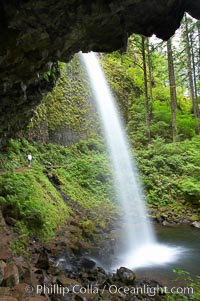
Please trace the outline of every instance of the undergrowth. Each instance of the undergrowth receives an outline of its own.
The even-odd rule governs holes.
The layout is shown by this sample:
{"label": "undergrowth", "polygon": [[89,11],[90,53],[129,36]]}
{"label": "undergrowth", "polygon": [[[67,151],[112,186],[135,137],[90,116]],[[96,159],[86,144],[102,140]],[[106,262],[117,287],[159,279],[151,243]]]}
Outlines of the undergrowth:
{"label": "undergrowth", "polygon": [[[0,186],[0,205],[4,214],[16,220],[16,227],[23,237],[30,236],[48,239],[54,235],[59,225],[65,222],[73,210],[73,205],[66,200],[71,200],[88,212],[88,216],[82,218],[87,227],[87,221],[91,220],[105,228],[107,224],[115,220],[119,211],[114,191],[110,165],[102,138],[92,136],[90,139],[78,143],[68,148],[51,144],[45,145],[38,143],[30,144],[25,140],[11,140],[8,145],[7,150],[0,154],[1,167]],[[168,219],[179,219],[183,217],[194,221],[199,219],[199,212],[200,192],[199,188],[200,172],[200,157],[199,153],[200,139],[197,135],[190,141],[178,142],[174,144],[167,144],[160,138],[154,139],[148,148],[138,149],[135,154],[143,182],[149,207],[153,217],[163,216]],[[31,168],[27,169],[27,155],[30,151],[33,156],[33,162]]]}

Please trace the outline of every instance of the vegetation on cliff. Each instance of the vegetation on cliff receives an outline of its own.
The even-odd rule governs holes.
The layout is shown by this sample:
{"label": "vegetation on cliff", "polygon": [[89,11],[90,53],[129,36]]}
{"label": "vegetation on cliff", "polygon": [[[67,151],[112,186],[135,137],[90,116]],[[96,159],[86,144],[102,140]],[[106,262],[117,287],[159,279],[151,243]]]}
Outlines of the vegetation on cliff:
{"label": "vegetation on cliff", "polygon": [[[54,91],[45,96],[26,132],[19,135],[21,142],[12,140],[8,144],[7,153],[1,154],[1,169],[6,171],[1,176],[1,206],[11,205],[14,209],[13,218],[19,220],[24,229],[33,235],[44,232],[50,235],[54,233],[58,225],[57,204],[63,209],[60,217],[61,223],[68,217],[71,209],[65,198],[70,198],[97,217],[97,222],[106,228],[105,218],[100,212],[116,205],[115,198],[111,187],[112,179],[106,151],[102,140],[95,110],[91,103],[92,95],[89,89],[84,71],[76,56],[69,64],[60,64],[61,77],[57,82]],[[173,58],[167,55],[166,44],[147,41],[138,36],[132,36],[129,41],[127,54],[116,52],[106,55],[101,55],[101,62],[117,100],[136,157],[143,181],[151,215],[157,219],[161,217],[169,221],[194,221],[199,220],[199,214],[200,190],[199,186],[200,172],[199,168],[200,162],[199,154],[200,140],[198,133],[199,117],[195,116],[194,103],[191,98],[188,77],[184,75],[191,71],[193,75],[200,71],[193,66],[193,70],[188,70],[188,64],[184,64],[188,56],[185,23],[190,31],[190,37],[194,38],[193,60],[197,62],[198,50],[198,42],[194,33],[198,33],[199,23],[186,19],[181,30],[181,56],[179,57],[177,48],[172,49],[176,66],[174,70],[176,77],[176,110],[172,112],[171,84],[168,72],[169,66],[168,61]],[[34,156],[33,170],[15,170],[26,165],[26,155],[30,151]],[[68,148],[57,145],[45,144],[51,142],[58,144],[69,145],[78,142]],[[195,94],[198,101],[199,83],[196,79]],[[33,220],[28,221],[29,211],[33,212]],[[88,222],[92,229],[96,227],[94,222]],[[48,206],[53,208],[52,212],[45,215],[45,211],[49,212]],[[88,216],[81,221],[87,226]],[[23,139],[25,135],[30,143]],[[37,224],[36,229],[31,225]],[[28,205],[33,208],[27,209]]]}
{"label": "vegetation on cliff", "polygon": [[44,143],[55,143],[61,145],[70,145],[78,141],[82,138],[87,138],[91,132],[93,132],[98,123],[94,107],[92,104],[91,95],[87,79],[85,76],[83,67],[77,54],[69,64],[60,63],[60,77],[58,80],[52,93],[47,94],[43,99],[41,104],[38,107],[34,117],[28,127],[28,137],[29,141],[33,141],[35,139]]}
{"label": "vegetation on cliff", "polygon": [[[92,138],[84,142],[80,142],[76,145],[70,148],[51,144],[45,145],[38,143],[29,144],[26,140],[19,141],[11,139],[6,150],[0,157],[1,164],[0,189],[0,206],[4,217],[7,223],[14,226],[21,239],[21,247],[26,244],[26,239],[30,237],[47,241],[54,236],[60,225],[79,214],[80,216],[79,222],[86,235],[95,235],[95,230],[103,231],[111,226],[115,219],[116,207],[109,198],[112,191],[111,181],[112,181],[105,152],[104,147],[101,141]],[[27,154],[31,152],[34,158],[30,169],[27,166]]]}

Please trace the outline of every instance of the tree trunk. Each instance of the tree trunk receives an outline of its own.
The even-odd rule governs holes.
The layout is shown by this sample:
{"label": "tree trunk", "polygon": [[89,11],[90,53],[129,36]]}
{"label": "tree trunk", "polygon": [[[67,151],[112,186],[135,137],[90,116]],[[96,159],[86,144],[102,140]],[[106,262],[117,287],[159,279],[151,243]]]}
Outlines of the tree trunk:
{"label": "tree trunk", "polygon": [[[199,50],[198,57],[198,79],[200,83],[200,19],[197,23],[198,38],[198,46]],[[200,86],[199,89],[198,94],[200,94]]]}
{"label": "tree trunk", "polygon": [[[187,57],[188,71],[188,75],[190,90],[190,95],[192,102],[193,106],[194,118],[197,119],[199,118],[199,109],[197,100],[195,97],[194,86],[193,81],[192,64],[191,51],[191,47],[189,37],[189,33],[188,20],[186,14],[185,15],[185,29],[186,45]],[[196,133],[199,133],[199,127],[197,124],[195,128]]]}
{"label": "tree trunk", "polygon": [[147,38],[147,48],[148,64],[149,80],[149,88],[150,96],[150,100],[153,101],[153,83],[152,68],[151,55],[149,45],[149,38]]}
{"label": "tree trunk", "polygon": [[171,40],[170,38],[167,42],[167,46],[168,64],[168,72],[169,76],[170,92],[171,107],[172,121],[172,132],[173,142],[176,142],[177,140],[177,122],[176,118],[177,102],[176,90],[175,75],[174,69],[173,54],[172,49]]}
{"label": "tree trunk", "polygon": [[190,37],[191,53],[192,69],[193,76],[194,92],[195,99],[198,105],[198,97],[197,99],[198,95],[197,97],[198,94],[197,89],[196,70],[195,61],[194,48],[193,48],[194,46],[192,32],[189,37]]}
{"label": "tree trunk", "polygon": [[150,117],[149,104],[148,87],[147,71],[146,62],[146,50],[145,52],[146,45],[145,41],[146,39],[143,35],[142,38],[142,49],[143,67],[144,85],[145,102],[146,116],[146,123],[147,135],[148,141],[149,143],[151,139],[150,128]]}

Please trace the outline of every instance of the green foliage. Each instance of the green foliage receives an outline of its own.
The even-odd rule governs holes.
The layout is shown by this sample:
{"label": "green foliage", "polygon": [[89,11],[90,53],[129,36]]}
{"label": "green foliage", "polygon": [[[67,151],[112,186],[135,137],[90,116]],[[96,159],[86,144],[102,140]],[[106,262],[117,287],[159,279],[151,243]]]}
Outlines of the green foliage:
{"label": "green foliage", "polygon": [[177,119],[178,126],[179,130],[179,136],[181,140],[190,139],[195,136],[195,122],[191,115],[187,114],[178,114]]}
{"label": "green foliage", "polygon": [[118,52],[114,52],[114,53],[104,56],[101,61],[103,67],[106,74],[108,80],[112,88],[118,102],[119,107],[122,115],[126,123],[130,120],[130,108],[132,104],[134,99],[140,96],[141,92],[142,82],[142,72],[138,66],[134,66],[131,57],[125,54],[121,56]]}
{"label": "green foliage", "polygon": [[[119,209],[116,204],[110,165],[102,138],[93,136],[87,140],[82,141],[68,148],[51,144],[43,145],[37,142],[31,145],[26,140],[9,142],[8,154],[3,153],[4,162],[10,161],[12,172],[6,172],[0,176],[0,205],[4,213],[8,212],[9,216],[17,220],[16,226],[21,235],[22,241],[26,241],[26,237],[33,236],[47,239],[53,236],[59,224],[67,219],[70,211],[79,208],[80,212],[86,210],[88,218],[82,218],[81,224],[86,234],[96,232],[96,225],[103,228],[114,221],[116,213]],[[198,219],[199,213],[198,207],[200,198],[199,182],[200,178],[200,137],[196,136],[190,141],[179,142],[172,144],[166,144],[164,139],[159,137],[153,140],[148,148],[137,148],[136,157],[145,188],[148,202],[154,217],[161,215],[167,217],[179,218],[183,216]],[[15,170],[15,161],[23,167],[24,158],[30,150],[33,156],[33,164],[31,169]],[[25,242],[20,245],[14,244],[13,248],[19,253]],[[52,185],[52,178],[57,181]],[[67,203],[63,202],[63,196]]]}
{"label": "green foliage", "polygon": [[43,238],[48,239],[54,232],[60,223],[68,213],[68,209],[63,202],[59,194],[40,170],[30,170],[19,173],[7,173],[1,176],[0,181],[0,196],[1,194],[0,205],[4,215],[11,217],[17,220],[19,230],[22,236],[34,235],[40,234]]}
{"label": "green foliage", "polygon": [[21,154],[20,153],[20,145],[19,141],[11,139],[10,139],[8,143],[8,147],[7,148],[8,152],[12,153],[12,152],[17,155]]}
{"label": "green foliage", "polygon": [[192,177],[183,177],[179,184],[179,187],[183,194],[186,200],[191,201],[194,203],[195,203],[198,205],[200,202],[200,191],[199,180]]}
{"label": "green foliage", "polygon": [[175,293],[172,295],[168,295],[166,300],[169,301],[177,301],[175,300],[184,301],[192,300],[195,301],[199,301],[200,297],[200,276],[196,276],[194,279],[190,274],[190,273],[184,270],[178,268],[173,270],[173,272],[177,274],[177,278],[175,281],[179,283],[184,283],[184,287],[182,284],[182,289],[180,286],[179,289],[180,292]]}
{"label": "green foliage", "polygon": [[[129,40],[128,49],[126,54],[121,54],[117,52],[104,56],[101,61],[109,82],[117,99],[121,114],[123,115],[128,132],[133,144],[138,148],[148,144],[148,140],[146,136],[146,117],[144,93],[144,85],[143,62],[141,42],[141,38],[136,35],[132,35]],[[150,41],[150,56],[152,72],[152,91],[153,99],[150,99],[150,79],[148,76],[149,107],[150,109],[150,126],[151,138],[163,137],[167,143],[172,141],[172,121],[170,99],[170,91],[168,73],[168,68],[166,50],[166,43],[158,43]],[[186,78],[183,78],[182,73],[187,74],[187,70],[183,71],[180,67],[180,70],[176,69],[177,81],[176,89],[177,97],[177,117],[178,141],[183,141],[186,139],[192,139],[195,135],[195,129],[199,121],[195,121],[192,112],[192,102],[188,96],[188,83]],[[147,66],[147,72],[149,77],[148,64]],[[176,48],[175,55],[179,51]]]}
{"label": "green foliage", "polygon": [[[18,255],[21,255],[25,249],[28,245],[26,240],[24,239],[24,235],[21,235],[20,238],[20,240],[17,239],[12,242],[11,244],[11,248],[14,252],[15,253]],[[22,231],[24,231],[24,228],[22,228]]]}
{"label": "green foliage", "polygon": [[195,137],[192,141],[188,141],[171,144],[166,144],[163,139],[158,138],[154,140],[148,149],[138,150],[136,154],[139,166],[142,173],[142,177],[147,193],[147,198],[150,205],[158,207],[159,210],[164,207],[167,215],[171,209],[173,213],[173,217],[182,217],[183,212],[187,212],[188,208],[193,208],[192,212],[199,214],[199,210],[198,208],[200,197],[199,183],[200,177],[200,157],[199,153],[200,143],[200,137]]}
{"label": "green foliage", "polygon": [[[113,192],[111,187],[112,181],[109,164],[105,152],[105,147],[100,138],[94,136],[86,141],[81,141],[70,148],[50,144],[44,145],[37,142],[31,145],[26,140],[18,141],[12,140],[9,144],[8,153],[3,153],[4,162],[9,161],[12,155],[13,160],[10,163],[10,172],[4,168],[4,173],[0,177],[0,207],[5,217],[7,216],[16,220],[15,226],[16,230],[20,235],[20,243],[15,242],[12,247],[16,253],[20,253],[25,247],[27,238],[32,237],[38,237],[46,241],[54,235],[59,225],[69,218],[69,212],[73,212],[75,204],[88,211],[89,215],[81,221],[84,233],[93,232],[96,228],[90,226],[94,224],[105,228],[113,218],[116,209],[114,204],[109,199]],[[33,163],[31,169],[25,168],[23,159],[29,151],[30,149],[33,156]],[[17,161],[19,169],[15,169],[15,161]],[[51,179],[56,179],[54,185]],[[59,185],[59,188],[54,186]]]}

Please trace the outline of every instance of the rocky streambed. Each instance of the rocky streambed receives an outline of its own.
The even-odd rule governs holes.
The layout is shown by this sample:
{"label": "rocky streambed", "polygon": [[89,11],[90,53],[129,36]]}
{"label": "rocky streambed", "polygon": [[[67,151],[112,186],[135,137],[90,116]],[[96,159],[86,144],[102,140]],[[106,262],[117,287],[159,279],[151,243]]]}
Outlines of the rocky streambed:
{"label": "rocky streambed", "polygon": [[95,262],[87,258],[83,257],[78,258],[71,254],[68,254],[68,260],[64,259],[56,260],[49,256],[49,250],[42,248],[38,254],[36,262],[29,262],[22,258],[10,257],[11,253],[3,254],[7,256],[0,262],[1,273],[0,301],[10,301],[25,300],[30,301],[55,300],[75,300],[79,301],[96,300],[164,300],[165,296],[163,295],[162,288],[156,281],[141,281],[137,280],[134,272],[124,267],[119,268],[114,274],[110,274],[101,268],[97,266]]}
{"label": "rocky streambed", "polygon": [[[0,218],[0,235],[1,239],[0,252],[0,301],[41,301],[45,300],[50,301],[66,301],[74,300],[78,301],[103,300],[165,300],[166,296],[161,286],[157,281],[144,279],[137,279],[135,274],[132,270],[122,267],[112,273],[106,271],[93,260],[92,260],[87,252],[88,244],[82,240],[73,242],[73,235],[70,240],[69,232],[77,237],[80,229],[74,225],[75,222],[65,228],[61,228],[57,236],[52,242],[45,244],[35,240],[30,241],[26,251],[19,255],[12,251],[13,247],[13,242],[18,238],[12,227],[7,225],[3,217]],[[108,255],[105,251],[104,257]]]}
{"label": "rocky streambed", "polygon": [[[55,238],[50,243],[43,243],[37,239],[28,241],[26,251],[22,251],[19,256],[16,248],[19,236],[14,229],[12,220],[6,220],[0,215],[0,235],[1,239],[0,252],[0,301],[41,301],[45,300],[50,301],[69,301],[73,300],[77,301],[102,300],[132,300],[136,301],[141,300],[168,300],[168,295],[165,290],[163,279],[163,270],[158,272],[154,266],[151,270],[145,269],[145,271],[136,271],[137,277],[134,272],[126,267],[122,267],[113,272],[107,271],[100,266],[97,261],[91,260],[91,254],[97,255],[102,261],[107,262],[114,257],[115,242],[116,234],[113,229],[96,229],[94,233],[86,231],[84,227],[80,226],[80,217],[77,213],[65,225],[61,226]],[[174,245],[179,244],[192,238],[189,242],[189,247],[193,242],[198,243],[199,230],[188,226],[179,230],[178,223],[174,221],[162,217],[155,222],[163,224],[161,225],[157,224],[160,229],[155,229],[158,235],[161,242],[163,237],[168,238],[164,243],[169,242],[173,235],[175,240],[170,242]],[[191,253],[195,261],[198,255],[198,254]],[[189,257],[186,263],[191,266],[191,261]],[[169,224],[177,227],[162,227]],[[194,249],[199,250],[198,245],[194,245]],[[194,266],[197,266],[197,262],[194,262]],[[189,225],[193,222],[190,220]],[[183,237],[180,237],[180,232]],[[160,283],[157,282],[158,278]]]}

